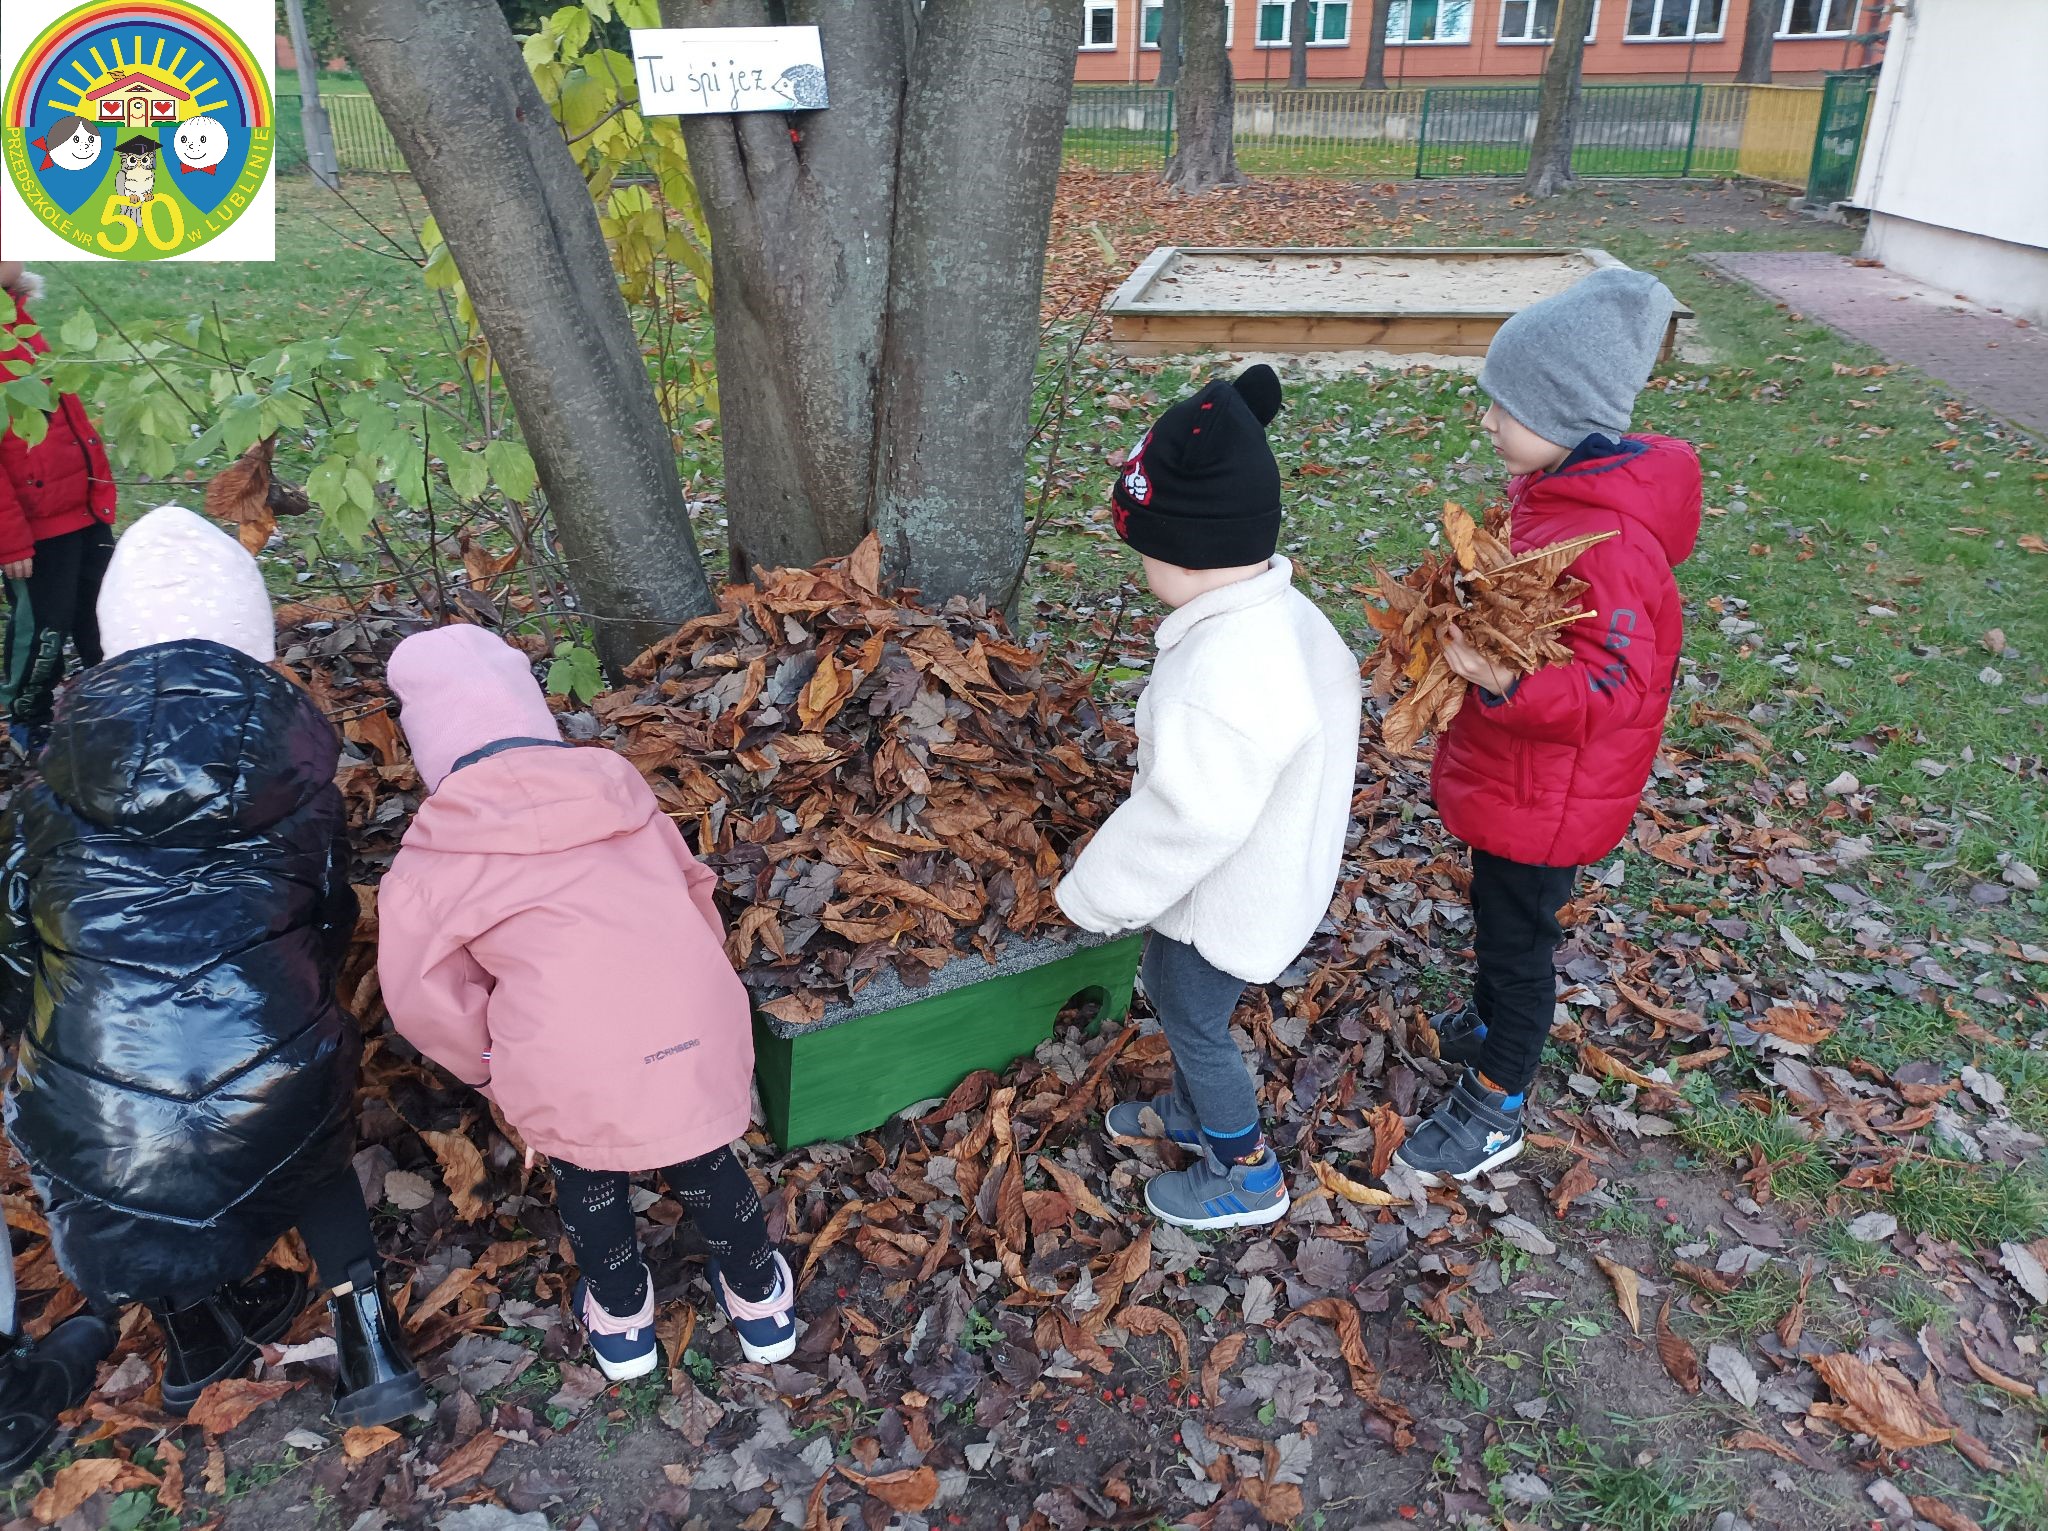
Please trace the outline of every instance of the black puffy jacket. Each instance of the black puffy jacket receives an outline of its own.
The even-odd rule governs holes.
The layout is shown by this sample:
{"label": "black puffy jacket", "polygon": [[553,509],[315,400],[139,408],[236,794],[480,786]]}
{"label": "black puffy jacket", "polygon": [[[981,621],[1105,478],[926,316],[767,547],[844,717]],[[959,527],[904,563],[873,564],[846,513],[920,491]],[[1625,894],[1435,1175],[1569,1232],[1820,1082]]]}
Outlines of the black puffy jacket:
{"label": "black puffy jacket", "polygon": [[97,1306],[139,1301],[183,1305],[248,1274],[295,1217],[307,1189],[350,1165],[361,1034],[334,996],[334,981],[357,915],[347,867],[343,802],[333,782],[339,740],[310,697],[258,661],[218,643],[191,640],[134,649],[85,673],[62,700],[38,778],[17,791],[5,880],[9,1024],[27,1024],[6,1106],[7,1130],[43,1197],[60,1266]]}

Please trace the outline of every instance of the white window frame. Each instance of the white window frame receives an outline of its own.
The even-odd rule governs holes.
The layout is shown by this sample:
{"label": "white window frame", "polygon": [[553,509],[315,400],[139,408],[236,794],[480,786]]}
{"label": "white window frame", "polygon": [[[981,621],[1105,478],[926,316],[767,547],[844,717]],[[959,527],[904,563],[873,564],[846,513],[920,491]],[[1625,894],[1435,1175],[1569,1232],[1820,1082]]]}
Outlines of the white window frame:
{"label": "white window frame", "polygon": [[[1321,38],[1316,35],[1322,28],[1324,0],[1312,0],[1311,35],[1306,46],[1313,48],[1346,47],[1351,45],[1351,23],[1359,8],[1359,0],[1334,0],[1347,5],[1345,20],[1345,35],[1339,39]],[[1259,35],[1259,28],[1255,18],[1253,45],[1260,49],[1287,49],[1292,45],[1286,37],[1276,41],[1263,40]],[[1291,11],[1293,0],[1258,0],[1258,8],[1261,12],[1267,5],[1282,5],[1287,7],[1287,21],[1291,26]],[[1363,0],[1369,26],[1373,0]]]}
{"label": "white window frame", "polygon": [[[1473,22],[1479,0],[1467,0],[1466,29],[1463,36],[1453,38],[1411,39],[1406,36],[1408,19],[1410,15],[1410,0],[1394,0],[1388,11],[1389,28],[1394,28],[1398,20],[1400,36],[1388,35],[1385,45],[1389,47],[1431,47],[1470,46],[1473,40]],[[1370,11],[1368,11],[1368,27],[1370,24]]]}
{"label": "white window frame", "polygon": [[[1624,0],[1623,43],[1632,45],[1685,44],[1725,40],[1727,18],[1731,8],[1742,0],[1722,0],[1718,27],[1714,32],[1689,31],[1675,35],[1636,35],[1628,30],[1630,18]],[[1661,20],[1664,7],[1688,6],[1688,27],[1697,27],[1697,9],[1704,0],[1659,0],[1654,19]]]}
{"label": "white window frame", "polygon": [[[1860,0],[1849,0],[1847,24],[1843,28],[1793,32],[1789,28],[1795,0],[1785,0],[1775,38],[1782,41],[1802,41],[1846,38],[1855,34],[1862,5]],[[1822,13],[1824,17],[1832,8],[1831,0],[1823,0]]]}
{"label": "white window frame", "polygon": [[[1163,15],[1164,0],[1141,0],[1139,15],[1139,44],[1141,51],[1158,51],[1158,42],[1145,40],[1145,19],[1155,13]],[[1235,0],[1225,0],[1226,49],[1235,46]]]}
{"label": "white window frame", "polygon": [[[1114,52],[1117,48],[1117,37],[1120,20],[1121,0],[1083,0],[1083,28],[1079,51],[1086,52]],[[1095,15],[1106,10],[1111,18],[1111,38],[1106,44],[1089,41],[1093,33],[1092,22]]]}
{"label": "white window frame", "polygon": [[[1554,39],[1534,36],[1510,36],[1505,30],[1507,0],[1502,0],[1500,17],[1497,26],[1497,42],[1503,46],[1529,46],[1548,47]],[[1585,40],[1590,46],[1596,39],[1600,10],[1600,0],[1595,0]],[[1527,0],[1530,9],[1525,13],[1533,24],[1537,0]]]}

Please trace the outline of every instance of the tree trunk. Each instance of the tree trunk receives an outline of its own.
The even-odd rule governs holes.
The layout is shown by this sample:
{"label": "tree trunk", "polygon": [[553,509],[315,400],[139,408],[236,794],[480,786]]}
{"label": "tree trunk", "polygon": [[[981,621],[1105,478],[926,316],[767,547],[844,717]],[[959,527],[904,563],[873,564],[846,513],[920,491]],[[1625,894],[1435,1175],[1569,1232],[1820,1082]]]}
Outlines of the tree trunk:
{"label": "tree trunk", "polygon": [[[1026,561],[1024,507],[1031,396],[1041,337],[1040,296],[1080,19],[1077,5],[1019,5],[1016,0],[928,0],[904,113],[884,346],[879,381],[874,527],[880,535],[886,568],[930,600],[979,593],[1008,606]],[[991,173],[991,143],[1001,144],[1001,173]]]}
{"label": "tree trunk", "polygon": [[1159,52],[1158,85],[1171,88],[1177,84],[1181,72],[1183,41],[1183,0],[1163,0],[1158,44]]}
{"label": "tree trunk", "polygon": [[1308,50],[1311,0],[1292,0],[1290,11],[1289,47],[1290,51],[1289,88],[1304,89],[1308,82]]}
{"label": "tree trunk", "polygon": [[1581,66],[1594,0],[1560,0],[1555,28],[1541,84],[1538,115],[1524,190],[1531,197],[1548,197],[1575,185],[1571,162],[1580,98]]}
{"label": "tree trunk", "polygon": [[1386,40],[1393,0],[1373,0],[1367,50],[1367,64],[1362,86],[1369,89],[1386,89],[1385,64]]}
{"label": "tree trunk", "polygon": [[1229,54],[1224,0],[1184,0],[1184,69],[1176,100],[1177,144],[1165,178],[1170,187],[1187,194],[1199,194],[1218,186],[1242,183],[1234,155],[1234,94]]}
{"label": "tree trunk", "polygon": [[549,503],[571,586],[596,625],[598,656],[614,674],[642,648],[714,606],[691,533],[672,447],[587,188],[494,0],[331,0],[347,55],[366,82],[445,238],[500,369]]}
{"label": "tree trunk", "polygon": [[301,89],[301,121],[309,174],[321,185],[331,190],[340,188],[338,165],[329,116],[320,100],[319,81],[320,61],[310,40],[302,0],[286,0],[288,21]]}
{"label": "tree trunk", "polygon": [[1776,33],[1784,11],[1783,0],[1748,0],[1739,67],[1735,78],[1738,83],[1767,84],[1771,82]]}
{"label": "tree trunk", "polygon": [[816,24],[821,30],[832,105],[824,111],[684,117],[682,125],[713,240],[715,339],[721,392],[727,509],[736,574],[755,566],[803,565],[850,550],[871,527],[882,533],[887,573],[936,597],[965,592],[1007,602],[1023,560],[1025,459],[1042,271],[1081,16],[1080,0],[1018,7],[1013,0],[927,0],[910,36],[901,9],[864,0],[663,0],[670,26]]}

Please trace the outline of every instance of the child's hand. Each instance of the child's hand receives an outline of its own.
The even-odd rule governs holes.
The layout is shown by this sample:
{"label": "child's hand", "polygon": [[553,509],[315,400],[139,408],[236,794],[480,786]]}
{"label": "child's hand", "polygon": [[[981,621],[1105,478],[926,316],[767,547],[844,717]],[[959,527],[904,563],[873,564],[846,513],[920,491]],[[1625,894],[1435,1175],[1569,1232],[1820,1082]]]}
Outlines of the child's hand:
{"label": "child's hand", "polygon": [[27,558],[6,563],[0,566],[0,573],[11,579],[27,580],[32,576],[34,563],[33,556]]}
{"label": "child's hand", "polygon": [[1445,662],[1453,673],[1497,696],[1504,696],[1513,686],[1518,677],[1515,671],[1484,656],[1466,640],[1454,624],[1446,623],[1438,632]]}

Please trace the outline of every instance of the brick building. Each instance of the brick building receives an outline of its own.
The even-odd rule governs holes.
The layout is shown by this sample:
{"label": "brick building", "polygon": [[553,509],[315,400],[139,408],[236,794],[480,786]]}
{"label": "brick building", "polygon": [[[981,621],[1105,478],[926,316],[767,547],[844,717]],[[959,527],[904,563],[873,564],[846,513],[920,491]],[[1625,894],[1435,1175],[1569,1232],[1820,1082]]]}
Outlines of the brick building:
{"label": "brick building", "polygon": [[[1387,85],[1482,83],[1540,76],[1558,0],[1392,0],[1384,65]],[[1598,0],[1583,64],[1586,79],[1599,82],[1732,80],[1740,60],[1749,0]],[[1781,0],[1773,64],[1775,83],[1807,83],[1825,72],[1877,62],[1889,8],[1884,0]],[[1144,84],[1156,78],[1162,0],[1085,0],[1075,79],[1081,84]],[[1372,0],[1311,0],[1308,69],[1311,85],[1359,84],[1365,71]],[[1289,0],[1226,0],[1234,77],[1243,85],[1287,83]]]}

